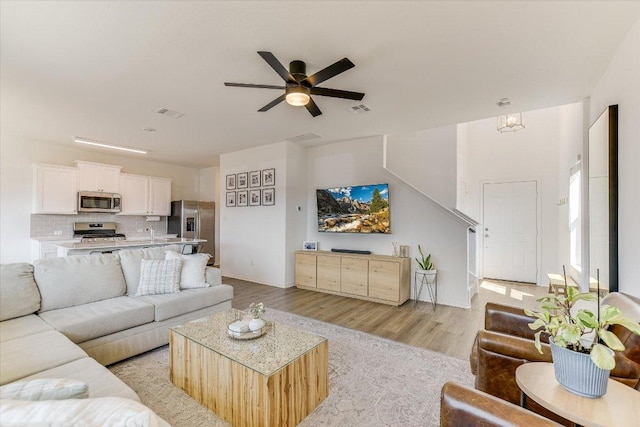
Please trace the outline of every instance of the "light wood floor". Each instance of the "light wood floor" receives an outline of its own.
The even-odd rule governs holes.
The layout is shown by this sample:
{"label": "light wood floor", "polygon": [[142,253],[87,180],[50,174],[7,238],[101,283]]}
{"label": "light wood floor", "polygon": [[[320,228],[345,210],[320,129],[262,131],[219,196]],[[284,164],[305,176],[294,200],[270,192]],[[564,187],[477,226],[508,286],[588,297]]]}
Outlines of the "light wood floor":
{"label": "light wood floor", "polygon": [[490,301],[519,307],[536,309],[540,307],[534,299],[547,294],[547,288],[533,285],[493,280],[482,281],[479,294],[473,296],[471,309],[464,309],[441,305],[434,310],[430,302],[421,302],[415,305],[413,299],[398,307],[391,306],[350,298],[293,288],[282,289],[231,278],[224,278],[223,282],[234,287],[233,308],[246,309],[251,302],[263,302],[266,307],[288,312],[350,328],[393,340],[443,353],[451,356],[464,359],[468,358],[477,330],[483,328],[485,303]]}

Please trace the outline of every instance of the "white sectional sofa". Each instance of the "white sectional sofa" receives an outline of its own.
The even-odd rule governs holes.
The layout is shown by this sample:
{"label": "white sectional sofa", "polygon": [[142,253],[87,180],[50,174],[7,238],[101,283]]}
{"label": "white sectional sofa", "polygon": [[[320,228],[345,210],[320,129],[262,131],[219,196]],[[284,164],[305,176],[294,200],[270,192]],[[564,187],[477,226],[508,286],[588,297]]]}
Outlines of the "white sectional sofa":
{"label": "white sectional sofa", "polygon": [[[0,386],[17,381],[47,378],[66,378],[79,380],[87,384],[89,398],[122,398],[140,401],[136,393],[103,366],[119,361],[166,344],[169,340],[168,328],[230,308],[234,288],[221,283],[220,270],[206,266],[206,283],[210,286],[194,289],[185,289],[175,293],[135,296],[140,278],[141,259],[164,259],[166,250],[179,251],[179,246],[125,250],[115,254],[85,255],[37,260],[33,265],[24,263],[2,265],[0,281]],[[2,401],[0,411],[5,416],[10,401]]]}

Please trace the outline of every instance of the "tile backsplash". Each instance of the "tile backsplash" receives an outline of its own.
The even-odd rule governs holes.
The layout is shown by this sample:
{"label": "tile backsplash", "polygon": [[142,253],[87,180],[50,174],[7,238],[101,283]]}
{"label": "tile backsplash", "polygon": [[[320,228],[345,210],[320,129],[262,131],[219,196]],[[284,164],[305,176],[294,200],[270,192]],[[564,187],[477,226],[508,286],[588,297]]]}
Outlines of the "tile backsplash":
{"label": "tile backsplash", "polygon": [[[139,228],[143,230],[150,226],[152,226],[157,234],[164,234],[167,230],[167,217],[160,216],[160,221],[146,221],[146,216],[140,216],[118,215],[106,213],[80,213],[76,215],[69,215],[31,214],[30,225],[30,237],[36,239],[50,238],[69,239],[73,237],[73,222],[113,222],[117,223],[116,232],[131,236],[145,234],[138,232]],[[54,234],[55,231],[62,231],[61,235]]]}

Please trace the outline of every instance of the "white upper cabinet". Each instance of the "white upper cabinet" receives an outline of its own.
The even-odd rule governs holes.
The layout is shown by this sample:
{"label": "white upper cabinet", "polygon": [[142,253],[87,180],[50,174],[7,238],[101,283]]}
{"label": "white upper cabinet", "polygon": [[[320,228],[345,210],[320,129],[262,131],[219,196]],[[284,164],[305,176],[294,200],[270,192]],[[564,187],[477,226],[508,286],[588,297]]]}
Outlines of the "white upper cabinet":
{"label": "white upper cabinet", "polygon": [[127,174],[120,174],[120,184],[122,199],[122,210],[119,215],[153,215],[166,216],[170,215],[171,189],[171,179]]}
{"label": "white upper cabinet", "polygon": [[164,216],[169,216],[171,213],[171,179],[163,178],[149,177],[149,195],[150,199],[149,202],[150,214]]}
{"label": "white upper cabinet", "polygon": [[33,213],[40,214],[77,214],[77,169],[72,167],[58,166],[56,165],[34,164],[34,182],[35,186],[34,193]]}
{"label": "white upper cabinet", "polygon": [[110,165],[104,164],[81,161],[77,161],[78,173],[78,191],[87,191],[120,193],[120,180],[121,166]]}

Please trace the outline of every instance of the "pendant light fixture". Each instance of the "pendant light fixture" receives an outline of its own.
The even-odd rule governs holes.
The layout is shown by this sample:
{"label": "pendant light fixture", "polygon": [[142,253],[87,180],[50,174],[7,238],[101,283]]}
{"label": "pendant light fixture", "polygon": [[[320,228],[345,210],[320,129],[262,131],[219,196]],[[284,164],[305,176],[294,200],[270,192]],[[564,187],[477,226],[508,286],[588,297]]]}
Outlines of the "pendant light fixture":
{"label": "pendant light fixture", "polygon": [[[507,113],[503,115],[497,117],[497,130],[502,133],[507,132],[514,132],[525,128],[523,121],[523,112],[517,113]],[[507,109],[511,104],[509,98],[502,98],[497,104],[500,108]]]}

